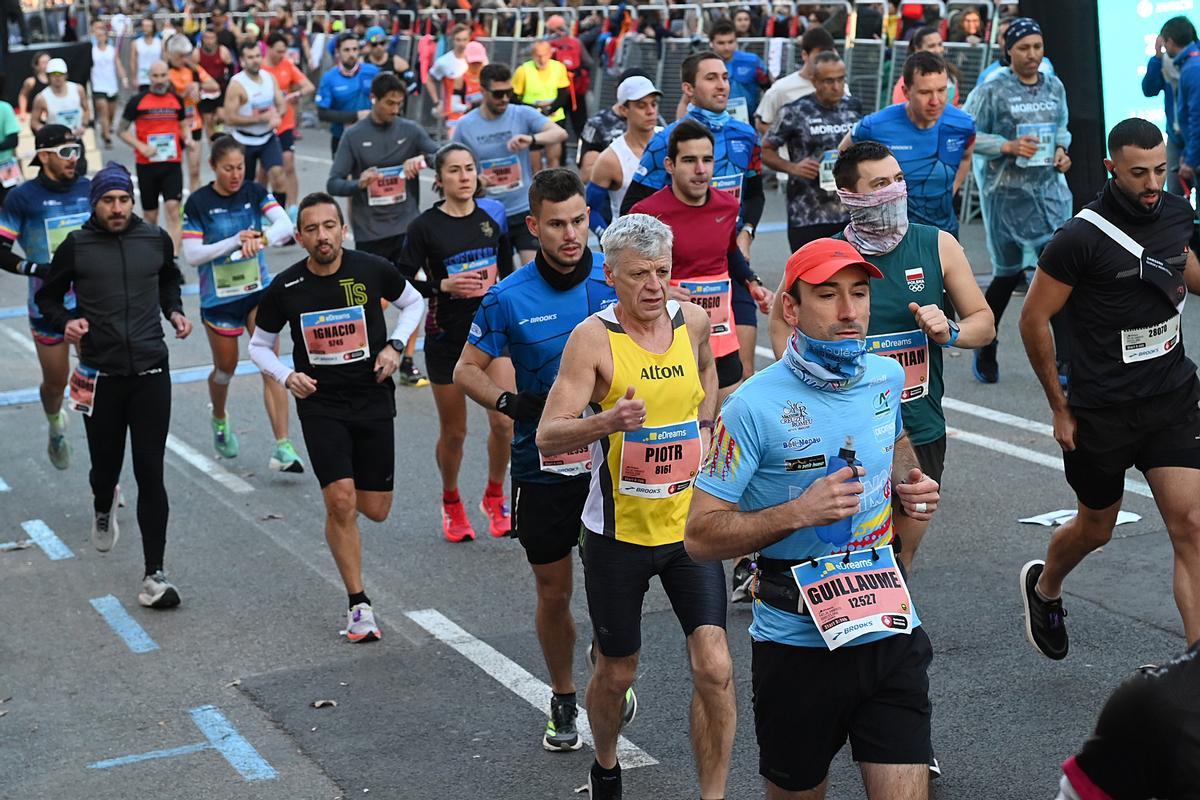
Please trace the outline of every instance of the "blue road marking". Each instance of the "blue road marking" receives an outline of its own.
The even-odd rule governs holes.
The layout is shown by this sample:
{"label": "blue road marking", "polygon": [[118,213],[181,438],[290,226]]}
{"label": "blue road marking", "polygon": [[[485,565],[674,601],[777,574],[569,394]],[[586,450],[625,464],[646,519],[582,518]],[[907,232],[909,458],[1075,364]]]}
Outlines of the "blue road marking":
{"label": "blue road marking", "polygon": [[7,492],[11,490],[11,487],[0,477],[0,492]]}
{"label": "blue road marking", "polygon": [[159,647],[140,625],[131,617],[117,598],[111,594],[101,597],[92,599],[88,601],[107,623],[114,632],[118,634],[133,653],[144,653],[158,650]]}
{"label": "blue road marking", "polygon": [[188,710],[192,720],[206,737],[205,741],[173,748],[158,750],[98,761],[88,765],[88,769],[104,769],[151,760],[167,758],[215,749],[247,782],[277,779],[278,773],[236,729],[214,705],[206,705]]}
{"label": "blue road marking", "polygon": [[[0,307],[0,319],[24,318],[28,316],[28,308],[24,305],[19,306],[5,307]],[[180,291],[183,296],[195,296],[199,294],[199,289],[197,284],[185,284]]]}
{"label": "blue road marking", "polygon": [[73,553],[67,545],[53,533],[43,520],[38,519],[22,522],[22,527],[30,537],[45,553],[50,560],[61,560],[75,557]]}

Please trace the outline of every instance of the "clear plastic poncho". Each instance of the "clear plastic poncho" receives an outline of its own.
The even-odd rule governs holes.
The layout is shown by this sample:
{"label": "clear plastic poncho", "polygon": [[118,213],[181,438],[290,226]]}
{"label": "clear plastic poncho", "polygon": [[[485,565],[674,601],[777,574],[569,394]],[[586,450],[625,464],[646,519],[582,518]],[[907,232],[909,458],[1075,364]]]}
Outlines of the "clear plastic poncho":
{"label": "clear plastic poncho", "polygon": [[[1036,86],[1023,85],[1009,67],[994,72],[988,81],[975,87],[966,99],[964,110],[975,118],[977,132],[972,166],[975,181],[980,190],[980,202],[989,253],[995,275],[1010,275],[1035,264],[1038,256],[1057,228],[1072,216],[1072,196],[1063,173],[1051,166],[1057,146],[1069,148],[1068,113],[1064,87],[1058,77],[1041,74]],[[1004,155],[1000,150],[1004,142],[1032,134],[1040,139],[1039,151],[1030,159]]]}

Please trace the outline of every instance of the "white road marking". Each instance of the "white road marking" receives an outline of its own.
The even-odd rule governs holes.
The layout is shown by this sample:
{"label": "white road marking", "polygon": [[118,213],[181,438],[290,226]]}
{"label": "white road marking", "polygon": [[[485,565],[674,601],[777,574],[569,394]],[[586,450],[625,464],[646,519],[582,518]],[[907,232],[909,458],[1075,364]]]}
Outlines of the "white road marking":
{"label": "white road marking", "polygon": [[[1061,457],[1052,456],[987,436],[947,426],[947,433],[951,438],[991,450],[1005,455],[1053,469],[1060,472],[1064,469]],[[1145,482],[1126,478],[1124,484],[1125,491],[1150,498],[1154,497],[1149,487]]]}
{"label": "white road marking", "polygon": [[30,354],[36,355],[37,352],[35,344],[29,335],[18,332],[9,327],[4,326],[0,326],[0,331],[15,344]]}
{"label": "white road marking", "polygon": [[[407,616],[435,637],[461,654],[498,682],[541,712],[548,714],[552,693],[551,688],[500,652],[473,636],[435,609],[406,612]],[[622,736],[618,741],[618,759],[624,769],[655,765],[658,761]],[[592,737],[585,709],[580,709],[576,723],[580,735],[588,745],[592,747]]]}
{"label": "white road marking", "polygon": [[244,480],[225,469],[217,463],[193,448],[173,435],[168,435],[166,447],[183,460],[234,493],[243,494],[254,491],[254,487]]}
{"label": "white road marking", "polygon": [[944,397],[942,402],[943,408],[1023,430],[1053,437],[1053,427],[1047,424],[993,409],[948,397]]}

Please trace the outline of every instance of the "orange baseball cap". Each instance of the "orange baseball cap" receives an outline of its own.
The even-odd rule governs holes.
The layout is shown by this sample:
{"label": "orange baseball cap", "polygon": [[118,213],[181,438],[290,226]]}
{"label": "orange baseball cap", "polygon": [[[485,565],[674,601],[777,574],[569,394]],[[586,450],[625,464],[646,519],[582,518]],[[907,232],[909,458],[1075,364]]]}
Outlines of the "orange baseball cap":
{"label": "orange baseball cap", "polygon": [[856,266],[863,267],[871,278],[879,279],[884,277],[882,273],[876,266],[865,260],[861,254],[846,240],[823,238],[805,244],[788,259],[785,269],[785,290],[791,288],[798,279],[812,285],[824,283],[842,269]]}

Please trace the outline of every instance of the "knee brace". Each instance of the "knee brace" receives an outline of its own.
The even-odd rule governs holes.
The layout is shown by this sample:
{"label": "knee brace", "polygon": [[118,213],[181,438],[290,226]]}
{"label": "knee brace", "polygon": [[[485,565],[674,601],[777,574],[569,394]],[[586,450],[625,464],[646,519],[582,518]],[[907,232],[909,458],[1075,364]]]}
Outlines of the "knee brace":
{"label": "knee brace", "polygon": [[225,386],[229,385],[233,377],[233,373],[229,373],[214,367],[212,375],[212,379],[215,384]]}

